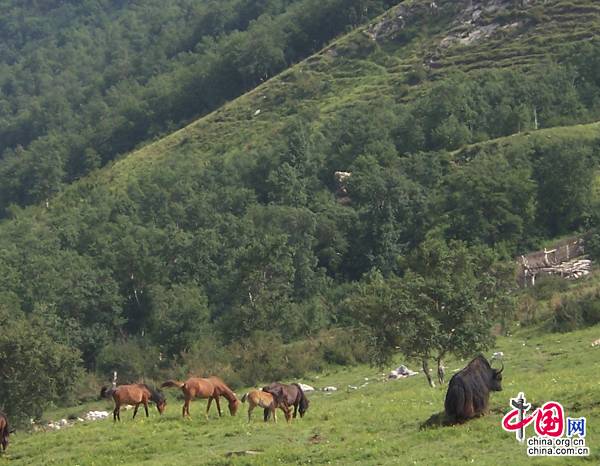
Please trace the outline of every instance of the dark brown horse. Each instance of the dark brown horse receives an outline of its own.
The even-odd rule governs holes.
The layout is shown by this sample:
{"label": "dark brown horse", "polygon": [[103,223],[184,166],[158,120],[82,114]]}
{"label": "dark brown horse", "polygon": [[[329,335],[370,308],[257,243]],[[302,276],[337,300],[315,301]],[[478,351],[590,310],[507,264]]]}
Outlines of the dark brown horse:
{"label": "dark brown horse", "polygon": [[162,393],[158,390],[153,389],[144,384],[132,384],[128,385],[123,385],[113,388],[102,387],[100,397],[107,397],[112,396],[115,403],[113,414],[114,421],[120,420],[120,407],[127,404],[135,406],[133,417],[134,419],[136,415],[140,404],[144,405],[145,412],[147,417],[149,416],[148,409],[148,402],[151,401],[156,404],[158,412],[162,415],[166,407],[166,399]]}
{"label": "dark brown horse", "polygon": [[190,417],[189,408],[190,403],[193,399],[198,398],[208,399],[207,409],[205,415],[208,419],[208,413],[213,399],[216,403],[220,417],[222,415],[220,407],[219,397],[223,395],[229,402],[229,409],[232,416],[236,414],[238,408],[240,403],[235,394],[220,378],[214,376],[207,378],[198,378],[192,377],[184,382],[169,380],[163,383],[160,387],[176,387],[181,389],[184,395],[184,403],[181,415]]}
{"label": "dark brown horse", "polygon": [[7,448],[9,443],[9,435],[11,432],[9,428],[8,419],[4,413],[0,412],[0,444],[4,452]]}
{"label": "dark brown horse", "polygon": [[[293,417],[296,418],[298,412],[300,413],[300,417],[303,417],[309,407],[309,401],[301,388],[296,382],[289,385],[276,382],[262,388],[263,391],[270,393],[273,395],[278,405],[294,406],[294,410]],[[268,419],[269,412],[266,409],[264,413],[265,420]]]}

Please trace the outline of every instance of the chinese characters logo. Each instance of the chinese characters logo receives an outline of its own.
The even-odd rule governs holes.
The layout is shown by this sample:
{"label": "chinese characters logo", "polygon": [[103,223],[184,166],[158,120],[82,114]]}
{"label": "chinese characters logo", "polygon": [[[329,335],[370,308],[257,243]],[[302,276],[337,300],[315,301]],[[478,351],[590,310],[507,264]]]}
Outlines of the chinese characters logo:
{"label": "chinese characters logo", "polygon": [[527,439],[527,452],[529,456],[589,456],[589,448],[585,446],[586,424],[586,417],[577,418],[565,417],[565,410],[560,403],[553,401],[548,401],[528,415],[532,405],[527,403],[524,393],[520,392],[515,398],[510,399],[511,410],[502,418],[502,428],[508,432],[515,432],[516,440],[523,444],[526,439],[526,427],[532,423],[536,435]]}

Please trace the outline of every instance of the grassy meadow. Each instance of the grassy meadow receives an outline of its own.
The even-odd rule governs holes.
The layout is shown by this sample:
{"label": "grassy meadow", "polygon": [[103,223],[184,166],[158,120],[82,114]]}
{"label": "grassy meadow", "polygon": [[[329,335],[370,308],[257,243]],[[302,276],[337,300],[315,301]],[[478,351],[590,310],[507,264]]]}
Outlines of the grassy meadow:
{"label": "grassy meadow", "polygon": [[[132,411],[124,411],[121,423],[113,424],[112,420],[80,423],[66,430],[28,434],[22,431],[13,437],[8,452],[0,458],[0,465],[92,465],[113,464],[178,465],[201,464],[423,464],[497,464],[502,461],[512,464],[598,464],[600,460],[600,407],[599,390],[600,348],[592,348],[590,343],[600,337],[600,325],[583,330],[564,334],[547,332],[539,327],[523,328],[510,337],[499,337],[493,350],[505,353],[504,391],[492,393],[490,414],[461,426],[419,428],[429,417],[443,410],[445,388],[429,389],[422,375],[406,379],[387,381],[380,369],[369,367],[341,368],[307,378],[303,381],[319,388],[334,384],[339,390],[332,393],[316,392],[310,394],[311,406],[305,418],[286,425],[281,414],[277,424],[262,422],[260,410],[254,410],[252,422],[247,423],[245,403],[237,417],[225,415],[219,420],[213,410],[208,421],[204,417],[205,400],[193,402],[192,420],[181,420],[181,403],[177,390],[168,390],[169,405],[162,418],[152,406],[150,418],[141,417],[131,420]],[[587,444],[591,451],[590,458],[528,458],[523,447],[517,444],[513,435],[503,431],[499,423],[508,406],[509,398],[523,390],[528,400],[537,406],[551,400],[559,401],[566,408],[565,416],[587,416]],[[110,409],[111,403],[100,401],[73,409],[46,413],[54,419],[72,413],[82,414],[87,409]],[[453,360],[448,365],[449,375],[467,362]],[[245,450],[258,451],[255,455],[236,455]],[[366,384],[357,390],[348,389],[349,385],[359,386]]]}

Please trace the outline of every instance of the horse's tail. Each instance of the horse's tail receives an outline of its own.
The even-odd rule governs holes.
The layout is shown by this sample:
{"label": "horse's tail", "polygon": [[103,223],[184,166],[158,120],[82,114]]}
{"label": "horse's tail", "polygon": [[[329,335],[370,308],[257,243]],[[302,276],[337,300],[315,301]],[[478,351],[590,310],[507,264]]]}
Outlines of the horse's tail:
{"label": "horse's tail", "polygon": [[174,380],[166,380],[161,386],[161,388],[170,387],[182,388],[185,384],[185,382],[182,382]]}
{"label": "horse's tail", "polygon": [[105,386],[104,386],[101,388],[100,395],[101,398],[107,398],[112,395],[112,394],[114,390],[112,387],[110,389]]}
{"label": "horse's tail", "polygon": [[246,393],[242,396],[241,401],[243,403],[247,402],[246,401],[246,398],[247,400],[249,394],[247,393]]}

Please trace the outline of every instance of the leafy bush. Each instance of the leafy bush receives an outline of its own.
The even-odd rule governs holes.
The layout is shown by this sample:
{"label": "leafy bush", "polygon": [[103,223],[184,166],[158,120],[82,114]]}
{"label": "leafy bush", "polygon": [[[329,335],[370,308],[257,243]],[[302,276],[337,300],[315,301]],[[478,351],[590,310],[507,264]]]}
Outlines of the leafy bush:
{"label": "leafy bush", "polygon": [[555,307],[553,326],[555,331],[566,332],[574,330],[581,327],[594,325],[600,323],[600,291],[595,291],[594,293],[590,293],[579,296],[567,298]]}
{"label": "leafy bush", "polygon": [[159,370],[160,354],[158,349],[143,340],[131,339],[114,343],[103,348],[98,357],[97,362],[97,370],[101,378],[104,377],[108,380],[111,380],[113,371],[117,371],[119,384],[142,381],[148,378],[153,378],[159,375]]}

